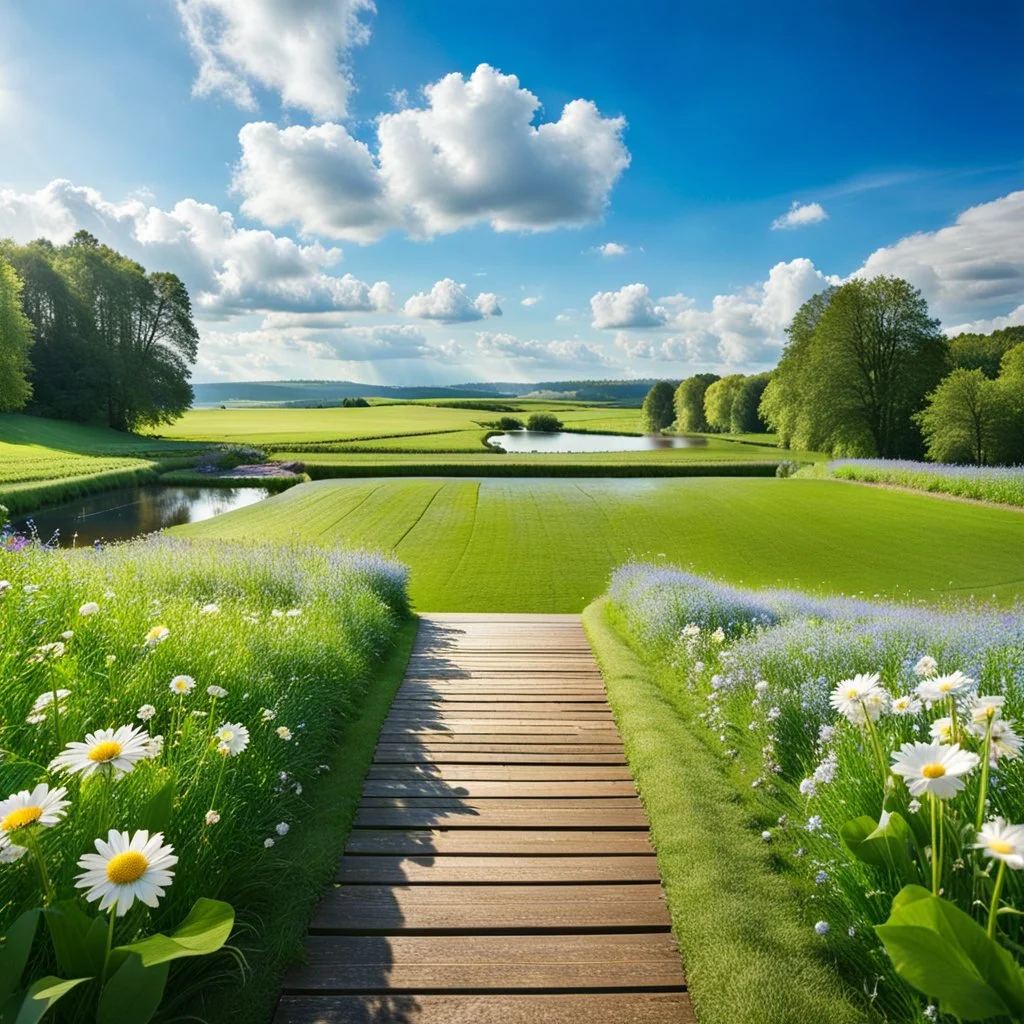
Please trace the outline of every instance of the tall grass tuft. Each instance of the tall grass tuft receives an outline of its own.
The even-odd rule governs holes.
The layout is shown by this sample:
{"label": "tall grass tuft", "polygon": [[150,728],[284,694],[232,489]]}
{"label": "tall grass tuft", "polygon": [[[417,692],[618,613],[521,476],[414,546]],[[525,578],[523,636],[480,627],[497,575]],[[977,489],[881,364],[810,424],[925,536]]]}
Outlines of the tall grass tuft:
{"label": "tall grass tuft", "polygon": [[827,472],[835,478],[872,483],[886,484],[984,501],[1024,507],[1024,466],[1000,467],[982,467],[897,460],[873,459],[842,459],[827,464]]}
{"label": "tall grass tuft", "polygon": [[[55,889],[70,893],[79,860],[108,829],[144,829],[164,799],[170,802],[164,832],[180,858],[173,883],[156,911],[136,905],[120,927],[124,934],[165,929],[181,921],[197,896],[215,897],[235,904],[241,927],[263,931],[274,926],[250,913],[281,880],[281,858],[300,856],[303,820],[312,814],[303,791],[324,770],[344,726],[356,713],[408,610],[405,567],[378,554],[283,545],[212,545],[160,538],[102,549],[71,551],[31,547],[0,558],[0,799],[43,781],[68,787],[68,818],[37,836]],[[60,750],[98,729],[134,725],[150,739],[150,754],[117,780],[61,774],[48,767]],[[25,856],[0,866],[0,919],[7,922],[40,899],[33,857]],[[240,750],[222,754],[220,728],[227,724],[248,737]],[[205,969],[224,970],[224,960]]]}
{"label": "tall grass tuft", "polygon": [[[932,888],[928,801],[913,799],[903,781],[889,772],[891,760],[904,742],[957,742],[992,765],[988,778],[980,767],[964,777],[964,792],[948,803],[937,834],[943,838],[938,860],[942,896],[986,927],[993,899],[1011,910],[999,913],[997,935],[1004,948],[1024,964],[1024,871],[1008,870],[1001,890],[994,890],[997,864],[974,849],[977,823],[1001,815],[1007,822],[1024,823],[1024,770],[1018,724],[1024,717],[1024,606],[1002,611],[970,604],[938,609],[844,599],[819,599],[785,590],[746,591],[661,565],[630,564],[614,573],[609,594],[616,623],[644,659],[668,673],[672,692],[750,810],[753,824],[801,895],[806,922],[855,987],[866,994],[877,1019],[907,1024],[944,1018],[899,976],[873,929],[888,919],[895,894],[909,880]],[[844,838],[852,820],[864,815],[874,826],[896,812],[909,824],[913,854],[902,877],[890,866],[865,863]],[[879,674],[873,726],[838,713],[833,700],[839,684],[859,674]],[[988,746],[978,719],[979,697],[1004,698],[998,713],[1000,745]],[[927,681],[960,671],[968,678],[948,700],[927,700]]]}

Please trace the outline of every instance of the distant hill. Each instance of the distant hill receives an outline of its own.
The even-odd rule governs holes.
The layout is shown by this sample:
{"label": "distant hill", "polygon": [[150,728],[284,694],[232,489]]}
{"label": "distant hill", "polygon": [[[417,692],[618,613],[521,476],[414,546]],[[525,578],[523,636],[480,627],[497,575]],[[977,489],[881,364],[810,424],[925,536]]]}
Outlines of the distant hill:
{"label": "distant hill", "polygon": [[221,405],[288,405],[302,407],[336,404],[348,397],[385,398],[397,400],[432,399],[512,398],[537,397],[639,404],[655,380],[642,380],[518,382],[483,382],[446,386],[393,386],[362,384],[350,381],[291,381],[204,383],[194,385],[195,398],[194,407],[215,407]]}

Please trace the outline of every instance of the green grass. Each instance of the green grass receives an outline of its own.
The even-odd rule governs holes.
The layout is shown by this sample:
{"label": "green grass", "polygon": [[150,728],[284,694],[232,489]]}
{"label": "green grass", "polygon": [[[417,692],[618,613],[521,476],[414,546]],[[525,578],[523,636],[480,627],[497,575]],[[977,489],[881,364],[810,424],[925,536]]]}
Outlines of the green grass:
{"label": "green grass", "polygon": [[268,890],[265,904],[255,909],[274,926],[262,935],[241,936],[237,943],[247,962],[248,972],[245,986],[229,985],[203,992],[188,1009],[208,1021],[270,1021],[284,970],[301,957],[312,908],[333,879],[361,797],[365,776],[372,762],[380,729],[401,683],[419,626],[413,618],[400,625],[391,655],[374,674],[374,682],[365,699],[361,714],[345,729],[333,754],[327,758],[331,770],[319,778],[305,794],[311,807],[298,848],[279,859],[280,884]]}
{"label": "green grass", "polygon": [[[43,782],[67,785],[71,804],[66,818],[37,836],[50,876],[61,899],[72,894],[77,859],[110,829],[162,831],[180,859],[172,884],[153,912],[136,907],[118,923],[116,941],[178,925],[199,896],[223,899],[236,907],[236,942],[278,950],[278,922],[267,910],[300,878],[290,921],[293,940],[317,892],[311,872],[321,843],[319,816],[336,812],[315,804],[321,765],[345,749],[345,727],[360,716],[368,695],[382,685],[380,674],[406,616],[405,575],[400,566],[371,555],[280,545],[204,545],[166,538],[106,547],[101,553],[31,548],[0,558],[5,585],[0,600],[0,747],[0,798]],[[70,777],[45,767],[67,745],[98,729],[125,727],[137,729],[139,739],[160,735],[167,740],[118,779]],[[0,871],[0,920],[9,921],[41,900],[39,877],[29,854]],[[172,976],[170,992],[186,1000],[226,976],[241,984],[228,956],[193,964]],[[231,757],[220,756],[216,733],[224,723],[238,723],[248,730],[247,743]],[[57,716],[52,703],[32,722],[39,697],[65,689]],[[33,970],[48,974],[54,965],[40,940]],[[194,688],[179,697],[168,686],[177,675],[192,677]],[[356,728],[356,765],[372,742]],[[169,631],[162,640],[145,641],[156,626]],[[86,987],[68,1002],[96,1000]],[[139,708],[151,704],[153,716],[139,718]],[[211,807],[220,814],[219,822],[205,822]],[[168,794],[157,814],[153,802]]]}
{"label": "green grass", "polygon": [[383,548],[411,566],[411,596],[421,610],[577,612],[603,592],[612,569],[632,557],[662,559],[752,586],[793,586],[811,591],[935,599],[950,595],[1013,600],[1024,581],[1020,512],[993,507],[934,500],[926,496],[815,480],[698,478],[687,479],[577,480],[509,479],[406,479],[319,481],[209,521],[178,528],[196,537],[294,539],[322,544],[346,543]]}
{"label": "green grass", "polygon": [[611,628],[603,600],[585,610],[584,624],[604,675],[610,701],[647,814],[676,936],[682,953],[690,991],[700,1024],[862,1024],[867,1016],[848,999],[839,980],[813,941],[813,933],[801,923],[799,908],[785,879],[773,871],[770,853],[749,826],[748,816],[713,755],[693,736],[692,727],[668,692]]}
{"label": "green grass", "polygon": [[151,479],[157,459],[175,460],[190,456],[199,450],[195,445],[169,442],[119,432],[107,428],[12,414],[0,415],[0,502],[13,513],[30,511],[44,504],[70,500],[80,495]]}

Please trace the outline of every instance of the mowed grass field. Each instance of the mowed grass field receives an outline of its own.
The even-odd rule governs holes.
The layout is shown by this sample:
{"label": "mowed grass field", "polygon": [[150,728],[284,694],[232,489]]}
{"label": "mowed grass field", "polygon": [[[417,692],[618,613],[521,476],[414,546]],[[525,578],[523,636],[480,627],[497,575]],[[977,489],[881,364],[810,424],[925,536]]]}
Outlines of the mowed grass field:
{"label": "mowed grass field", "polygon": [[1024,516],[1017,511],[936,500],[926,496],[851,486],[831,481],[700,477],[685,479],[404,479],[321,481],[301,486],[266,501],[181,530],[195,537],[294,540],[373,547],[392,552],[411,567],[411,596],[420,610],[577,612],[605,590],[610,570],[631,557],[660,559],[751,586],[796,586],[810,591],[933,600],[971,596],[1009,603],[1024,587]]}

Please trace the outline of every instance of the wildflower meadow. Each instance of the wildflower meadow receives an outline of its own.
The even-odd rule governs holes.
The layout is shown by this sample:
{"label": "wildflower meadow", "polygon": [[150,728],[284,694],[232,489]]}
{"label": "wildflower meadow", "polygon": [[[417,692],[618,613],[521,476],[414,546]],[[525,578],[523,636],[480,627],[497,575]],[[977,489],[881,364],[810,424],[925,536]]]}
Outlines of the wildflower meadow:
{"label": "wildflower meadow", "polygon": [[967,605],[946,609],[882,604],[844,598],[819,599],[791,591],[747,591],[662,565],[630,564],[614,573],[610,593],[613,621],[662,678],[675,703],[721,762],[777,866],[799,890],[806,924],[878,1021],[971,1020],[1024,1020],[1024,769],[1021,756],[1024,709],[1024,612]]}
{"label": "wildflower meadow", "polygon": [[974,466],[889,459],[838,459],[827,464],[824,472],[838,479],[893,485],[936,493],[1017,506],[1024,506],[1024,466]]}
{"label": "wildflower meadow", "polygon": [[[345,722],[353,716],[407,609],[405,568],[371,554],[283,546],[217,545],[153,538],[103,550],[65,551],[10,543],[0,557],[0,917],[9,926],[0,953],[0,1017],[35,1022],[56,1003],[59,1020],[133,1023],[151,1020],[172,986],[179,1002],[209,979],[246,970],[226,946],[234,929],[264,930],[272,926],[252,911],[281,877],[270,862],[301,839],[307,788],[324,771]],[[214,953],[207,966],[167,977],[173,961]]]}

